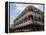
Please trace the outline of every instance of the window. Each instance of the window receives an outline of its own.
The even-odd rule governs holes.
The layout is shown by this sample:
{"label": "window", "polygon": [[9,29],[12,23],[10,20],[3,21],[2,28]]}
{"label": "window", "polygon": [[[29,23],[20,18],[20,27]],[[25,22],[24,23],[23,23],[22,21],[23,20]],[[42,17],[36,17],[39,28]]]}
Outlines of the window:
{"label": "window", "polygon": [[38,21],[38,17],[35,16],[34,19],[35,17],[35,21]]}
{"label": "window", "polygon": [[31,8],[29,8],[28,11],[33,11],[33,9]]}
{"label": "window", "polygon": [[25,17],[25,22],[27,22],[27,17]]}
{"label": "window", "polygon": [[41,21],[41,18],[39,16],[39,21]]}
{"label": "window", "polygon": [[44,18],[42,18],[42,22],[44,23]]}
{"label": "window", "polygon": [[27,17],[33,19],[33,17],[34,16],[30,15]]}

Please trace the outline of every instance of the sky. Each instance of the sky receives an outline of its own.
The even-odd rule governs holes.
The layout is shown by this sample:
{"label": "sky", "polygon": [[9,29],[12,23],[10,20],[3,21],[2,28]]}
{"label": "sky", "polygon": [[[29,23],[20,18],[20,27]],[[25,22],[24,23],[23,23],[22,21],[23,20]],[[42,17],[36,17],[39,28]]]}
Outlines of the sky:
{"label": "sky", "polygon": [[27,6],[31,5],[41,10],[42,12],[43,10],[43,5],[39,5],[29,4],[22,4],[10,3],[10,23],[11,25],[16,18]]}

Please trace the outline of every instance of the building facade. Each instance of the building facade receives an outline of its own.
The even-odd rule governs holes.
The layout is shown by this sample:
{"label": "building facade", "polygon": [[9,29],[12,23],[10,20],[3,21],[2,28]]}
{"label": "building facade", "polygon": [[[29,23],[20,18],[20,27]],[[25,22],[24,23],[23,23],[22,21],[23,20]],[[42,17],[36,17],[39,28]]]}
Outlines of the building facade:
{"label": "building facade", "polygon": [[[14,21],[14,27],[16,31],[32,31],[34,29],[30,29],[34,26],[35,26],[36,24],[36,28],[38,25],[40,26],[40,24],[43,28],[44,23],[44,12],[43,12],[37,8],[33,6],[29,5],[31,6],[27,6],[24,10]],[[35,25],[31,26],[31,24],[33,24]],[[42,28],[41,28],[42,31],[44,29]],[[37,24],[38,24],[37,26],[36,23]],[[36,30],[37,30],[38,29],[36,29]]]}

